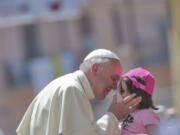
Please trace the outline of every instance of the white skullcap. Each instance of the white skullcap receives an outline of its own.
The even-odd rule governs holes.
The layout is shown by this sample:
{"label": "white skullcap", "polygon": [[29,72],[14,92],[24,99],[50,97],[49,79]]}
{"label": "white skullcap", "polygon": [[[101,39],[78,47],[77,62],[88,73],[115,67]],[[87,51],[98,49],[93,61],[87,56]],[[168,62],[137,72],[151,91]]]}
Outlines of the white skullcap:
{"label": "white skullcap", "polygon": [[121,59],[114,53],[109,50],[105,49],[97,49],[93,51],[87,55],[84,59],[84,61],[91,60],[89,59],[96,58],[104,58],[102,57],[107,58],[111,58],[119,60]]}

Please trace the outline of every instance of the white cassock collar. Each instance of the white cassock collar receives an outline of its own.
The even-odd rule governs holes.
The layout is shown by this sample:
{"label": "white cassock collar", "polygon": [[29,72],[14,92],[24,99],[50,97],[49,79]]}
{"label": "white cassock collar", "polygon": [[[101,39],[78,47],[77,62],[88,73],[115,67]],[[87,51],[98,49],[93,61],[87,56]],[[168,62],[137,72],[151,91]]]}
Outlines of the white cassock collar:
{"label": "white cassock collar", "polygon": [[79,79],[84,91],[88,98],[90,100],[94,98],[95,98],[92,87],[91,86],[89,81],[86,76],[84,72],[80,70],[79,70],[75,72],[77,74],[78,78]]}

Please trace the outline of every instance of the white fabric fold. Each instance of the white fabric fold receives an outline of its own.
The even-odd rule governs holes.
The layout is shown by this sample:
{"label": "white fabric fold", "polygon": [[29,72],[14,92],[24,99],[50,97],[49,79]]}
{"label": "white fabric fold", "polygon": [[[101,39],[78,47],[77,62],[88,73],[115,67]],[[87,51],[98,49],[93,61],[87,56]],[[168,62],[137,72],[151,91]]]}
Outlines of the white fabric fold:
{"label": "white fabric fold", "polygon": [[90,103],[90,99],[94,98],[94,94],[87,78],[82,71],[76,71],[75,73],[69,74],[61,77],[53,81],[41,91],[33,101],[27,110],[19,126],[16,131],[18,135],[119,135],[118,121],[112,113],[108,113],[101,117],[99,120],[95,121],[94,115]]}

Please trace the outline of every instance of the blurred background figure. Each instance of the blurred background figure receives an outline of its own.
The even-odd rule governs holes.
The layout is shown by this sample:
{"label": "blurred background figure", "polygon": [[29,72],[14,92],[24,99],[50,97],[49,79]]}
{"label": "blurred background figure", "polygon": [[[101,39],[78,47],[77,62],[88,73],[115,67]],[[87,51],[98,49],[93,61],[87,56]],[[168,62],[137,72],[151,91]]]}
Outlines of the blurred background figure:
{"label": "blurred background figure", "polygon": [[176,112],[175,108],[168,108],[165,112],[165,118],[168,119],[176,119],[178,117]]}
{"label": "blurred background figure", "polygon": [[0,129],[0,135],[5,135],[2,129]]}
{"label": "blurred background figure", "polygon": [[[33,98],[48,81],[66,73],[74,71],[82,61],[85,55],[94,49],[101,48],[109,49],[118,54],[121,59],[123,67],[123,73],[137,66],[145,68],[152,72],[156,78],[155,93],[153,97],[156,105],[161,107],[159,114],[163,119],[165,109],[173,107],[176,109],[178,117],[180,114],[180,103],[179,99],[180,93],[180,69],[180,64],[179,60],[180,50],[180,19],[179,15],[180,11],[180,1],[174,0],[83,0],[12,0],[0,0],[0,126],[3,130],[5,134],[11,135],[15,135],[15,130],[27,107]],[[105,102],[92,100],[94,111],[97,118],[106,111],[111,99],[109,95]],[[38,77],[43,76],[43,78]]]}
{"label": "blurred background figure", "polygon": [[33,88],[37,93],[44,87],[45,87],[46,84],[53,80],[54,76],[53,69],[51,62],[49,59],[50,58],[42,57],[42,56],[32,60],[29,64],[30,76],[30,80],[32,84]]}
{"label": "blurred background figure", "polygon": [[160,124],[158,132],[155,134],[160,135],[179,135],[180,131],[180,119],[177,113],[176,112],[175,108],[168,108],[164,113],[164,117],[165,115],[164,119],[161,119],[161,124]]}

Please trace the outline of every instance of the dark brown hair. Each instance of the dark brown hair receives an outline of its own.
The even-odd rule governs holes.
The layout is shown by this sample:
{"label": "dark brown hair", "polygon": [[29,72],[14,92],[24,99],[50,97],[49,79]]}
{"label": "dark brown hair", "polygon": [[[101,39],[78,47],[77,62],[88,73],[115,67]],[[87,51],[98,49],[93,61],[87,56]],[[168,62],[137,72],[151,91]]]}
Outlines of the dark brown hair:
{"label": "dark brown hair", "polygon": [[[122,79],[125,83],[127,87],[127,89],[130,94],[135,93],[137,98],[137,96],[140,96],[142,97],[142,101],[140,103],[138,107],[138,109],[142,109],[149,108],[151,107],[152,109],[157,110],[158,108],[154,106],[152,99],[152,96],[140,88],[137,88],[133,85],[131,80],[127,77],[123,77]],[[134,76],[135,79],[140,83],[144,85],[146,85],[146,81],[140,77],[138,76]],[[122,90],[122,85],[121,88]]]}

